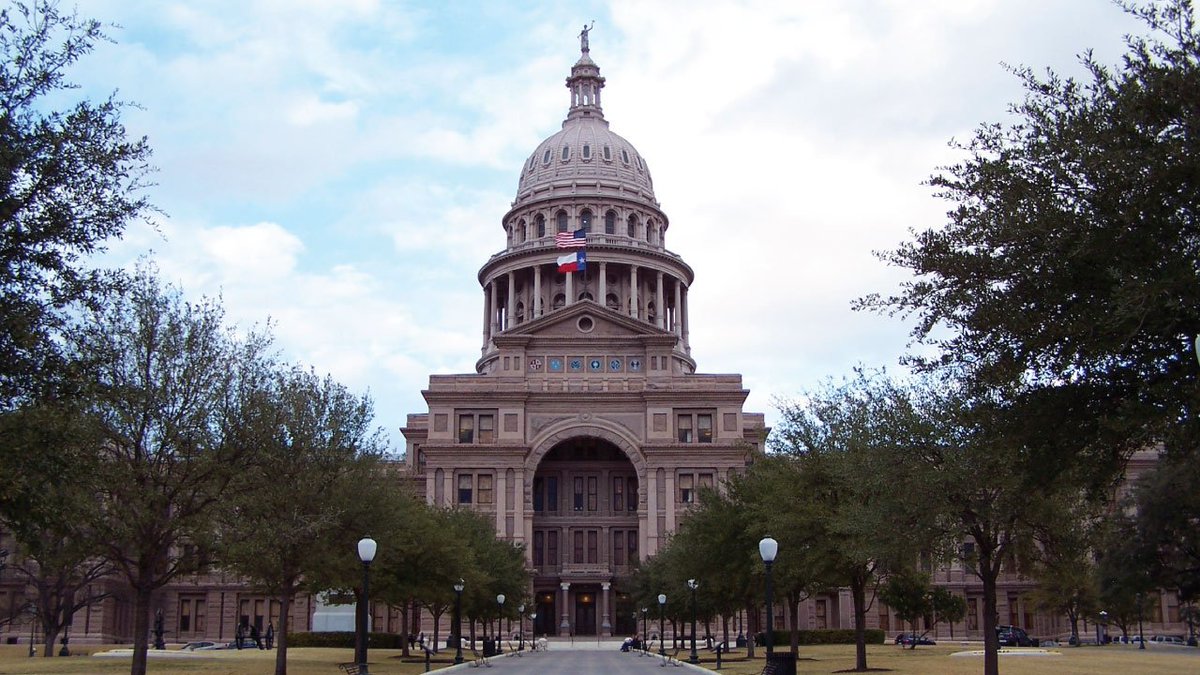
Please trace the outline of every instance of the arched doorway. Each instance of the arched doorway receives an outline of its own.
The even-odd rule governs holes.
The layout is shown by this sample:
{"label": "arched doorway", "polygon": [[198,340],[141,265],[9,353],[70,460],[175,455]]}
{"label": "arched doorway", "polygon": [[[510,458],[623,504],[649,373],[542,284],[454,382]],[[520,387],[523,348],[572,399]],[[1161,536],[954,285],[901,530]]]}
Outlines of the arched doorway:
{"label": "arched doorway", "polygon": [[[564,439],[547,451],[537,466],[532,483],[532,538],[530,545],[540,625],[553,635],[612,635],[615,621],[615,598],[639,556],[639,482],[636,467],[618,446],[607,440],[590,435]],[[555,612],[553,623],[543,621],[541,615],[547,610]],[[553,608],[548,600],[548,593],[553,599]]]}

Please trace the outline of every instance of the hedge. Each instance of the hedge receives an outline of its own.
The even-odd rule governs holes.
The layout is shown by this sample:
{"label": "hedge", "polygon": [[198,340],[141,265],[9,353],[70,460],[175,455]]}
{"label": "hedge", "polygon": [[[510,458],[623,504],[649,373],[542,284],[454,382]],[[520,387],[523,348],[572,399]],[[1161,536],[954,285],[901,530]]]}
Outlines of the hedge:
{"label": "hedge", "polygon": [[[799,630],[799,645],[838,644],[855,644],[855,629],[829,629],[827,630]],[[878,629],[865,629],[865,640],[867,644],[885,644],[885,631]],[[773,646],[786,646],[791,644],[791,632],[786,630],[774,630]],[[759,645],[765,645],[765,632],[760,632],[757,636]]]}
{"label": "hedge", "polygon": [[[288,634],[288,647],[299,647],[354,648],[356,634],[352,631],[340,632],[301,632]],[[368,637],[368,644],[370,648],[389,649],[403,649],[404,636],[398,634],[371,632]]]}

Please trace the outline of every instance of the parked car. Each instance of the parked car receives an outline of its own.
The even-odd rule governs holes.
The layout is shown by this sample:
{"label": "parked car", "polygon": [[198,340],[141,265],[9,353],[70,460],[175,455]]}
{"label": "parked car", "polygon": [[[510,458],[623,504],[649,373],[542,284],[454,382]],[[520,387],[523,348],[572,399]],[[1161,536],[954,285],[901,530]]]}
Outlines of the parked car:
{"label": "parked car", "polygon": [[216,648],[216,643],[209,641],[193,641],[185,644],[181,649],[186,651],[203,650],[210,650]]}
{"label": "parked car", "polygon": [[999,625],[996,629],[999,642],[1001,646],[1007,646],[1034,647],[1038,646],[1038,641],[1031,638],[1024,629],[1015,626],[1003,625]]}
{"label": "parked car", "polygon": [[918,636],[912,633],[901,633],[896,636],[894,643],[898,645],[903,645],[910,646],[914,644],[914,640],[916,645],[936,645],[935,641],[923,635]]}
{"label": "parked car", "polygon": [[1174,635],[1154,635],[1149,642],[1161,644],[1184,645],[1186,640],[1182,636]]}

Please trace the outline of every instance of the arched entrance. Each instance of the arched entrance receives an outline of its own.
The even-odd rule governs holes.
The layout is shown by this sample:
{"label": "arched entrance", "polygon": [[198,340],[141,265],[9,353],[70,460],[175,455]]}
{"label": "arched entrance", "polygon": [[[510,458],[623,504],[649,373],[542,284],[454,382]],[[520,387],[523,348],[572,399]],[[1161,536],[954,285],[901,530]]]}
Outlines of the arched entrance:
{"label": "arched entrance", "polygon": [[532,535],[530,546],[534,577],[534,592],[538,602],[538,627],[552,635],[613,635],[615,600],[639,556],[639,478],[634,464],[614,442],[594,436],[578,436],[559,441],[540,459],[531,485]]}

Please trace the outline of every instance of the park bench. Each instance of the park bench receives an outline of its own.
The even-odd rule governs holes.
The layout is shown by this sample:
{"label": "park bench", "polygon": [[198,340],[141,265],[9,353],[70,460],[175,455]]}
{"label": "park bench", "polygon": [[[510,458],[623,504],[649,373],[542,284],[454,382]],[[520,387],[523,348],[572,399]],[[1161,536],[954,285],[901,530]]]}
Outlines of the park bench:
{"label": "park bench", "polygon": [[354,662],[349,663],[342,663],[338,664],[339,668],[347,675],[358,675],[360,672],[360,664]]}

